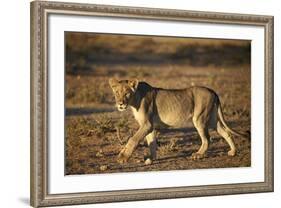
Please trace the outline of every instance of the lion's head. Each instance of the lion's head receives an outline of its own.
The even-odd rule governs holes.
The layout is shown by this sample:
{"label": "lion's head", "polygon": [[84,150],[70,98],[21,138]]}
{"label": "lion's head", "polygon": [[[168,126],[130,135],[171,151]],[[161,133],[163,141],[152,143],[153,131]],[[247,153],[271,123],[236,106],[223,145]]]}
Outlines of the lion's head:
{"label": "lion's head", "polygon": [[126,110],[126,109],[132,100],[137,89],[139,81],[137,79],[125,80],[118,80],[114,78],[110,78],[112,79],[109,79],[109,83],[113,91],[115,97],[116,105],[116,106],[119,111],[123,111]]}

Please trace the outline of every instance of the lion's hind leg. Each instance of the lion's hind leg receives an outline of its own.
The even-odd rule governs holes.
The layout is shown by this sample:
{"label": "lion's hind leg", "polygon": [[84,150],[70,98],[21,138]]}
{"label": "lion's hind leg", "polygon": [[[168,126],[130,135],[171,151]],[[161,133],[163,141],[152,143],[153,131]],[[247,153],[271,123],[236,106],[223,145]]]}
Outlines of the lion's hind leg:
{"label": "lion's hind leg", "polygon": [[209,138],[210,138],[207,125],[208,121],[207,123],[202,122],[201,119],[199,119],[193,118],[193,123],[201,139],[201,145],[199,149],[196,153],[193,153],[191,157],[196,160],[196,159],[200,159],[204,157],[205,155],[206,150],[207,152],[209,142]]}
{"label": "lion's hind leg", "polygon": [[230,133],[227,132],[224,128],[220,121],[218,121],[217,124],[217,131],[219,135],[220,135],[226,140],[230,147],[230,151],[229,149],[228,154],[230,156],[235,156],[236,152],[236,148]]}

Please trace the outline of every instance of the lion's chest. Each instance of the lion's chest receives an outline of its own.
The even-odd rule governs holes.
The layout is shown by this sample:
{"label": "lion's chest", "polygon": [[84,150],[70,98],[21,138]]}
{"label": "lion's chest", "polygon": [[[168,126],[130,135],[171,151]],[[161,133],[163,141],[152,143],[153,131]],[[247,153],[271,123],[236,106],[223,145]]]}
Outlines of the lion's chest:
{"label": "lion's chest", "polygon": [[136,109],[132,107],[132,109],[131,107],[134,117],[139,124],[143,124],[145,121],[145,115],[142,109],[138,110],[136,110]]}

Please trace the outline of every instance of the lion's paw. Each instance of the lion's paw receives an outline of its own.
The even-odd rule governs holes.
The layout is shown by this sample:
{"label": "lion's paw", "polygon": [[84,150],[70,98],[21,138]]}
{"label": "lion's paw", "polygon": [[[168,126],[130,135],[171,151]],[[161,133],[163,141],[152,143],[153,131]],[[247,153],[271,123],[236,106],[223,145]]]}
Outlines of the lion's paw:
{"label": "lion's paw", "polygon": [[235,156],[236,152],[235,150],[232,150],[228,151],[228,156]]}
{"label": "lion's paw", "polygon": [[117,162],[121,164],[126,163],[127,162],[129,158],[125,153],[125,149],[122,149],[119,154],[117,158]]}
{"label": "lion's paw", "polygon": [[152,159],[148,158],[145,160],[145,165],[151,165],[152,163]]}
{"label": "lion's paw", "polygon": [[204,154],[202,154],[197,152],[192,154],[191,159],[196,160],[204,158]]}

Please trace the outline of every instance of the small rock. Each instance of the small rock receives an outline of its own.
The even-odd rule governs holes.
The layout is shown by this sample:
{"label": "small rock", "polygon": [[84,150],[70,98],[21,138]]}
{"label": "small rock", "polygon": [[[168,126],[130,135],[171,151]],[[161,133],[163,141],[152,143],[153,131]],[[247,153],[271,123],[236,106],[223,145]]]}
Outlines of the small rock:
{"label": "small rock", "polygon": [[140,159],[136,159],[136,163],[141,163],[141,160]]}
{"label": "small rock", "polygon": [[87,138],[83,137],[80,138],[82,143],[86,142],[87,140]]}
{"label": "small rock", "polygon": [[224,152],[220,152],[219,151],[218,156],[224,156],[226,154]]}
{"label": "small rock", "polygon": [[103,166],[100,166],[100,170],[103,171],[107,170],[109,168],[105,165],[101,165]]}
{"label": "small rock", "polygon": [[104,155],[101,149],[100,151],[96,153],[96,157],[103,157]]}

